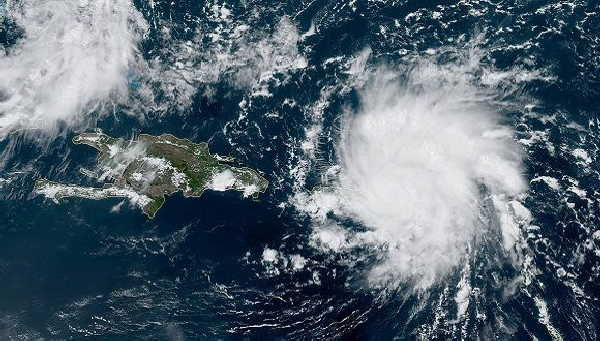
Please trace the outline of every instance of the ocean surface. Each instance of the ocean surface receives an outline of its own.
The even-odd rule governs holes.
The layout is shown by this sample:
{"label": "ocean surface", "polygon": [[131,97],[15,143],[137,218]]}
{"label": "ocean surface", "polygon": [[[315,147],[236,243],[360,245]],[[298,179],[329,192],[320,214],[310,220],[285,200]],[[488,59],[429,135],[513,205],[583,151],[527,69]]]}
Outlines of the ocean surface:
{"label": "ocean surface", "polygon": [[[0,0],[0,339],[13,340],[393,340],[499,339],[504,340],[598,340],[600,334],[600,4],[596,1],[292,1]],[[80,174],[80,168],[95,168],[97,154],[93,149],[70,142],[77,133],[98,128],[110,135],[128,139],[140,133],[168,133],[197,142],[207,141],[213,153],[231,156],[264,175],[270,182],[268,190],[255,201],[235,192],[207,192],[200,198],[169,197],[153,221],[124,199],[66,199],[57,204],[32,192],[37,178],[100,188],[103,183]]]}

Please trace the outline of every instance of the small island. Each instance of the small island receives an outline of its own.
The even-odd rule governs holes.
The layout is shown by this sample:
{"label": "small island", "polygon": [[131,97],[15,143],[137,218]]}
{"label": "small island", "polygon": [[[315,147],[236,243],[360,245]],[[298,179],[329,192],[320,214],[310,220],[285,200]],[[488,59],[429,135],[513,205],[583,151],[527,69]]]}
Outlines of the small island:
{"label": "small island", "polygon": [[37,180],[33,191],[57,202],[62,198],[75,197],[97,200],[112,197],[126,198],[141,209],[150,219],[154,218],[157,212],[165,201],[165,196],[181,191],[185,197],[200,197],[205,190],[213,190],[217,191],[234,190],[242,192],[244,197],[256,197],[267,190],[268,181],[253,169],[233,166],[234,159],[211,154],[207,143],[196,143],[167,134],[157,136],[141,134],[131,141],[112,137],[100,132],[79,134],[72,139],[75,144],[87,145],[99,151],[96,170],[81,169],[82,174],[104,182],[103,188],[77,186],[73,184],[66,184],[43,179]]}

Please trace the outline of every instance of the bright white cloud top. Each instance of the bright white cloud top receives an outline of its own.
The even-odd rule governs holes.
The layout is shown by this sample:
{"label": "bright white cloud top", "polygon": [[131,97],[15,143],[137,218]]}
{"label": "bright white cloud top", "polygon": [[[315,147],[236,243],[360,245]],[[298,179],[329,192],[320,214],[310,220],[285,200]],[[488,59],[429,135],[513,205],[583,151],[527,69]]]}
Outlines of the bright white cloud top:
{"label": "bright white cloud top", "polygon": [[[384,251],[381,262],[370,271],[369,280],[373,285],[411,281],[418,287],[427,287],[446,274],[463,260],[471,244],[481,232],[496,224],[500,227],[505,249],[510,250],[518,237],[518,221],[524,221],[516,213],[527,210],[514,199],[527,189],[522,173],[521,151],[512,138],[513,132],[505,126],[491,104],[493,97],[489,91],[471,84],[468,72],[456,66],[446,67],[423,61],[402,76],[389,71],[380,71],[361,96],[361,105],[359,111],[347,113],[337,148],[338,164],[334,166],[338,176],[323,189],[314,192],[308,197],[298,196],[299,207],[311,213],[318,221],[313,240],[316,245],[338,251],[361,245],[370,245]],[[350,233],[339,227],[333,227],[326,217],[328,212],[360,222],[368,231]]]}
{"label": "bright white cloud top", "polygon": [[48,0],[35,1],[25,0],[7,7],[8,13],[24,31],[24,37],[8,50],[5,56],[0,56],[0,137],[17,129],[53,129],[59,122],[73,124],[85,119],[85,112],[97,109],[108,100],[122,98],[128,94],[128,72],[136,57],[138,36],[136,28],[145,25],[144,20],[128,0],[60,1]]}

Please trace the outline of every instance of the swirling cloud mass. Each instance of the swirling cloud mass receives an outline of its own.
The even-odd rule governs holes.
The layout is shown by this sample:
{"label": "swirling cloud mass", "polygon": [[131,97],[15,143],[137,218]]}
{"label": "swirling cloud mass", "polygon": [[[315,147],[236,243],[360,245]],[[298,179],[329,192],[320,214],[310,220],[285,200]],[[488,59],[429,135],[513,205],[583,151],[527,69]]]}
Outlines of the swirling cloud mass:
{"label": "swirling cloud mass", "polygon": [[[369,245],[385,250],[382,260],[369,271],[369,281],[375,285],[411,281],[418,287],[427,287],[446,274],[464,258],[472,241],[484,230],[495,224],[501,228],[507,250],[514,241],[514,231],[509,231],[511,225],[501,221],[500,214],[513,199],[526,190],[526,183],[522,175],[521,152],[512,138],[513,132],[501,123],[500,115],[493,110],[493,97],[491,91],[471,84],[469,73],[456,66],[441,66],[427,61],[419,63],[402,75],[384,70],[380,71],[362,93],[360,110],[347,112],[338,147],[338,174],[326,189],[314,192],[306,209],[322,220],[315,228],[314,239],[321,247],[337,251],[361,245]],[[349,233],[325,218],[328,212],[360,222],[368,231]]]}

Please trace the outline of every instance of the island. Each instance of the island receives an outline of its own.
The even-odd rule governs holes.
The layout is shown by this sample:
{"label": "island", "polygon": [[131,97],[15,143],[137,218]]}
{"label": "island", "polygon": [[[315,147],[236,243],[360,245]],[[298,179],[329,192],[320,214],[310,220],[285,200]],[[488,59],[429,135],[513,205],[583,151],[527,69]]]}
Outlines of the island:
{"label": "island", "polygon": [[81,173],[105,183],[102,188],[81,186],[56,182],[43,178],[36,181],[34,188],[35,193],[42,195],[56,202],[66,197],[76,197],[97,200],[112,197],[126,198],[141,210],[152,220],[165,201],[165,197],[177,192],[182,192],[185,197],[200,197],[205,190],[225,191],[230,190],[240,191],[244,197],[256,197],[267,190],[268,181],[255,170],[245,167],[235,167],[233,158],[210,154],[208,143],[197,143],[168,134],[156,135],[141,134],[130,140],[108,136],[100,131],[79,134],[73,138],[73,143],[90,146],[98,151],[97,165],[95,170],[81,169]]}

